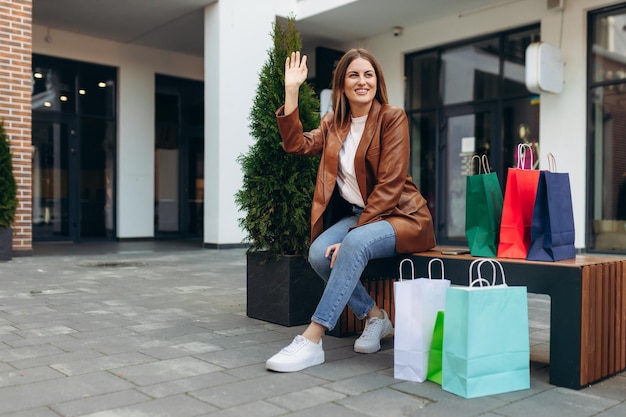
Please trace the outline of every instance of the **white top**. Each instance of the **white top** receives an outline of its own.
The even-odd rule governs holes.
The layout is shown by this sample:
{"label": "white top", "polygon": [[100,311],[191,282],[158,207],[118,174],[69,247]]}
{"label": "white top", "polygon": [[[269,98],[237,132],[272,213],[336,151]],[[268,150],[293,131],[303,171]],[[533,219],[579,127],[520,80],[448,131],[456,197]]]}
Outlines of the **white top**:
{"label": "white top", "polygon": [[363,208],[365,204],[361,195],[356,178],[354,162],[356,151],[360,142],[366,123],[367,115],[359,117],[353,117],[351,123],[350,130],[339,154],[339,166],[337,182],[341,196],[348,202]]}

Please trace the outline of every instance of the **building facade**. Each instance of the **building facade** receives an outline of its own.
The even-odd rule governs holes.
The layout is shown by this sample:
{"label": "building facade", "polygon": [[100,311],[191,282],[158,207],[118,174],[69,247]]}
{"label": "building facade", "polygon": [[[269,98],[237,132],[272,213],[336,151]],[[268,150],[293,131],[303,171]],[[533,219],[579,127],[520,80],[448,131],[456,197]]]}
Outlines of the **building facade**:
{"label": "building facade", "polygon": [[[277,20],[293,14],[305,30],[303,48],[309,57],[309,74],[320,90],[332,72],[332,56],[353,47],[365,47],[374,53],[383,65],[391,103],[405,108],[410,117],[412,141],[412,174],[427,196],[437,220],[439,243],[462,243],[462,190],[443,184],[441,178],[464,178],[457,155],[468,146],[477,151],[487,144],[496,170],[502,179],[513,162],[513,145],[524,139],[541,145],[536,157],[544,169],[547,152],[556,155],[559,171],[570,173],[578,249],[626,253],[626,234],[620,212],[620,176],[626,169],[619,156],[625,139],[623,131],[625,61],[626,1],[564,0],[473,1],[473,8],[465,10],[463,1],[449,2],[449,12],[360,38],[324,37],[323,20],[344,7],[353,7],[355,23],[363,13],[378,14],[369,0],[345,1],[284,0],[279,2],[247,0],[206,1],[202,9],[203,52],[180,51],[79,33],[64,27],[40,24],[31,17],[38,1],[7,1],[0,9],[1,112],[11,143],[20,199],[13,247],[17,255],[32,253],[33,241],[103,239],[199,238],[206,247],[222,248],[241,245],[243,237],[234,196],[242,181],[237,159],[251,144],[247,121],[260,71],[271,45],[271,26]],[[541,41],[558,47],[563,65],[563,90],[558,93],[533,93],[524,88],[525,46]],[[444,143],[458,147],[455,160],[429,151]],[[433,80],[442,89],[432,90]]]}

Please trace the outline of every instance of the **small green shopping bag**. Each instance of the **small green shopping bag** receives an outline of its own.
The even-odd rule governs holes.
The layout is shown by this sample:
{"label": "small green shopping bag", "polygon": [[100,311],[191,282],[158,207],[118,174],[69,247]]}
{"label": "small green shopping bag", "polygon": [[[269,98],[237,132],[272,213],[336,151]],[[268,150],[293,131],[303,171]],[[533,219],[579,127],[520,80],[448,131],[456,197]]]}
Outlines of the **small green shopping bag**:
{"label": "small green shopping bag", "polygon": [[432,339],[428,365],[427,380],[434,382],[441,385],[442,381],[442,362],[444,322],[444,311],[440,310],[437,314]]}

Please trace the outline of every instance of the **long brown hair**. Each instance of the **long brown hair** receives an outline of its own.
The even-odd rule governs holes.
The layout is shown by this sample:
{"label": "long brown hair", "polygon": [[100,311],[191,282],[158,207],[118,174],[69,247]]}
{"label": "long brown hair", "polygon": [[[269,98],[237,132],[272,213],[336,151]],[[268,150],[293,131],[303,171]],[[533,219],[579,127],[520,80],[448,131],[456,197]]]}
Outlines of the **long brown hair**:
{"label": "long brown hair", "polygon": [[332,84],[332,96],[333,118],[336,128],[350,122],[350,115],[351,111],[349,103],[343,91],[347,69],[351,62],[358,58],[362,58],[368,61],[374,69],[377,80],[377,89],[375,97],[381,104],[387,104],[388,100],[387,91],[382,68],[375,57],[368,51],[361,48],[348,50],[342,57],[335,68]]}

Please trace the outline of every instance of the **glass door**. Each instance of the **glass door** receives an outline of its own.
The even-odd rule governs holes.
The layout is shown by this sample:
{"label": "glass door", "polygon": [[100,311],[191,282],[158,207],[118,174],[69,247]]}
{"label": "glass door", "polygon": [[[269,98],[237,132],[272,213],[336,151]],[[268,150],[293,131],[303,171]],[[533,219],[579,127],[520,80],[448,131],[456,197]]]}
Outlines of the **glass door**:
{"label": "glass door", "polygon": [[[473,174],[472,156],[487,154],[490,161],[492,161],[492,148],[495,117],[495,110],[488,109],[483,111],[450,113],[446,116],[442,134],[445,144],[440,149],[441,172],[440,177],[440,190],[437,205],[439,211],[436,217],[438,221],[438,240],[441,244],[466,245],[465,230],[465,203],[466,177]],[[497,165],[500,161],[494,161]]]}
{"label": "glass door", "polygon": [[38,119],[33,121],[32,130],[33,152],[33,174],[33,240],[66,240],[73,241],[78,239],[78,201],[76,197],[77,182],[72,174],[78,171],[78,158],[77,139],[75,123],[70,121],[51,120],[49,121]]}

